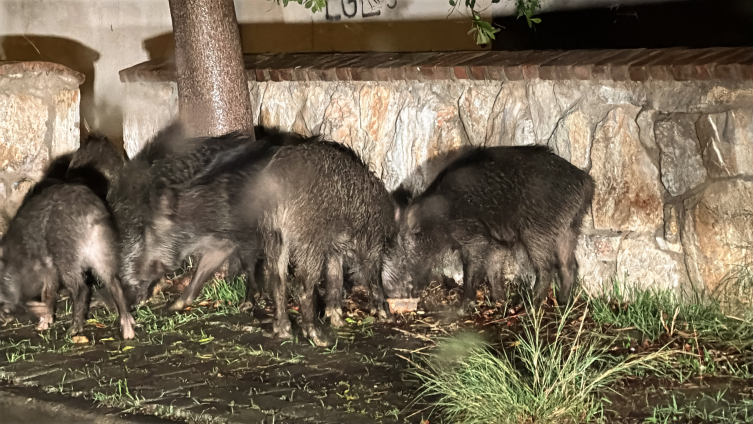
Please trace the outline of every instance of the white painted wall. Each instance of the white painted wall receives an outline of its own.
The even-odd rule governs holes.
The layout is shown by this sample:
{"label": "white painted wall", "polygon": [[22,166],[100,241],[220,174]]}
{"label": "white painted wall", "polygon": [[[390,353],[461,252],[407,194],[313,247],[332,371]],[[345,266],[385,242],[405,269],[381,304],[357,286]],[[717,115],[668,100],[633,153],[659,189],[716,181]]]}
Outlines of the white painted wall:
{"label": "white painted wall", "polygon": [[[117,128],[120,124],[118,108],[124,95],[124,90],[118,79],[118,71],[149,59],[141,44],[143,40],[171,30],[170,14],[167,0],[66,0],[62,1],[42,0],[0,0],[0,47],[6,36],[22,35],[31,36],[47,36],[67,38],[96,51],[100,55],[94,64],[93,111],[83,111],[90,127],[100,129],[110,134],[118,134],[122,131]],[[55,52],[40,51],[40,60],[50,60],[45,57]],[[5,59],[9,53],[0,49],[0,59]]]}
{"label": "white painted wall", "polygon": [[[11,58],[2,48],[5,37],[29,36],[65,38],[95,51],[100,56],[93,64],[94,82],[81,95],[91,95],[88,106],[84,101],[82,112],[91,127],[99,129],[117,137],[121,134],[120,107],[125,91],[119,80],[118,71],[149,59],[142,41],[172,31],[168,0],[0,0],[0,60]],[[235,0],[239,23],[267,22],[301,23],[324,22],[340,17],[339,22],[374,21],[429,20],[446,19],[451,9],[447,0],[329,0],[328,13],[313,14],[298,4],[292,3],[286,8],[268,0]],[[544,0],[544,8],[590,4],[610,4],[618,0]],[[504,0],[492,7],[486,8],[483,14],[505,14],[513,12],[514,0]],[[56,52],[40,50],[38,60],[50,60],[49,56]],[[478,0],[482,8],[491,5],[491,0]],[[653,0],[621,0],[622,4]],[[461,11],[456,11],[454,17],[462,17]],[[30,44],[28,50],[37,48]]]}

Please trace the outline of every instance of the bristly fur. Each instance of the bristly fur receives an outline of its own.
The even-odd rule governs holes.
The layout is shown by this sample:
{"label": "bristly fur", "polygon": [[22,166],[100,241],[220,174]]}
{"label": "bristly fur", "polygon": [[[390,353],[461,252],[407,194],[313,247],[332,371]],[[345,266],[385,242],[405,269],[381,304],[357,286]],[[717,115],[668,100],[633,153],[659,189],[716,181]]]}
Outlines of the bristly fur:
{"label": "bristly fur", "polygon": [[[463,259],[465,292],[468,302],[475,298],[475,287],[486,277],[498,274],[491,258],[506,249],[524,248],[536,272],[535,300],[541,300],[556,270],[561,282],[558,298],[563,302],[569,298],[577,269],[574,253],[582,221],[593,198],[593,181],[589,175],[553,153],[545,146],[477,148],[466,153],[445,168],[422,194],[402,212],[400,238],[388,261],[385,285],[387,290],[404,291],[403,285],[413,283],[423,286],[427,277],[421,274],[442,251],[459,250]],[[501,294],[500,281],[492,281],[493,293]]]}
{"label": "bristly fur", "polygon": [[[61,284],[71,292],[74,306],[73,322],[70,329],[72,334],[82,331],[89,304],[90,289],[82,276],[90,271],[102,279],[117,304],[124,339],[132,338],[134,321],[129,312],[117,274],[118,266],[118,247],[115,230],[107,207],[103,200],[107,193],[109,182],[106,175],[114,175],[121,160],[112,162],[114,147],[102,136],[90,135],[78,151],[55,159],[49,166],[44,179],[31,190],[10,225],[8,232],[0,243],[0,302],[8,310],[25,302],[32,312],[40,318],[39,328],[44,329],[51,323],[58,289]],[[31,302],[35,296],[40,296],[43,302]]]}
{"label": "bristly fur", "polygon": [[[182,303],[193,301],[204,281],[199,281],[221,264],[213,263],[227,256],[235,267],[248,274],[247,283],[254,285],[253,277],[248,270],[253,268],[259,252],[259,235],[252,225],[238,224],[231,212],[230,208],[242,183],[263,166],[280,146],[304,142],[302,137],[269,129],[256,128],[258,133],[269,133],[262,139],[254,141],[251,137],[240,133],[233,133],[218,137],[200,137],[188,139],[175,139],[177,131],[167,128],[126,166],[127,181],[120,185],[113,197],[122,240],[122,269],[130,297],[136,302],[146,299],[149,286],[165,272],[173,271],[188,256],[197,256],[201,265],[197,267],[195,279],[178,302],[171,306],[179,310]],[[252,297],[254,289],[246,292]]]}
{"label": "bristly fur", "polygon": [[196,271],[191,282],[171,308],[178,310],[189,305],[195,299],[204,283],[227,260],[231,260],[247,274],[247,307],[252,305],[256,288],[254,271],[260,256],[260,235],[255,227],[237,219],[234,209],[242,186],[266,165],[276,150],[269,140],[255,140],[236,132],[220,137],[205,138],[195,151],[155,162],[152,171],[154,182],[149,192],[149,210],[144,219],[144,237],[142,249],[133,257],[141,281],[149,281],[177,268],[189,256],[197,257]]}
{"label": "bristly fur", "polygon": [[105,200],[108,193],[125,163],[125,159],[108,138],[101,134],[92,132],[86,138],[82,140],[80,148],[74,153],[66,175],[66,180],[78,182],[85,185],[91,189],[101,198]]}
{"label": "bristly fur", "polygon": [[297,145],[282,147],[246,192],[242,209],[260,223],[264,237],[264,251],[267,258],[266,266],[278,311],[275,317],[275,330],[282,338],[290,335],[290,323],[285,311],[285,295],[287,291],[288,269],[291,265],[295,270],[296,280],[301,282],[303,287],[299,287],[304,333],[317,344],[327,344],[325,339],[314,326],[314,289],[323,273],[326,280],[326,313],[335,325],[341,324],[340,307],[344,269],[348,269],[359,284],[370,286],[372,293],[372,312],[383,316],[387,315],[380,279],[382,259],[387,247],[396,233],[394,217],[395,206],[383,184],[351,149],[338,143],[318,140]]}
{"label": "bristly fur", "polygon": [[181,123],[176,122],[167,126],[145,144],[143,148],[129,161],[121,169],[108,194],[107,199],[112,211],[119,237],[120,251],[120,273],[125,292],[131,303],[135,304],[146,298],[146,290],[153,281],[143,284],[139,281],[135,261],[143,245],[144,220],[149,211],[149,193],[152,183],[151,168],[154,163],[164,158],[187,153],[195,149],[197,145],[184,137],[184,128]]}

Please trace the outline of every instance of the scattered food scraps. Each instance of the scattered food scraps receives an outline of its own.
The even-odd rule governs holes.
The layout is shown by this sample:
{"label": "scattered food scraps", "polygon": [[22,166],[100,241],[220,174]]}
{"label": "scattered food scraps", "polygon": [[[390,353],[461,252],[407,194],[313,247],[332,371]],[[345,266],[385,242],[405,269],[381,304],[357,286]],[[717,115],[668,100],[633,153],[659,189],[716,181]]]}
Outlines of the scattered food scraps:
{"label": "scattered food scraps", "polygon": [[72,341],[76,344],[85,344],[89,343],[89,339],[86,336],[80,335],[76,336],[74,336],[72,337]]}

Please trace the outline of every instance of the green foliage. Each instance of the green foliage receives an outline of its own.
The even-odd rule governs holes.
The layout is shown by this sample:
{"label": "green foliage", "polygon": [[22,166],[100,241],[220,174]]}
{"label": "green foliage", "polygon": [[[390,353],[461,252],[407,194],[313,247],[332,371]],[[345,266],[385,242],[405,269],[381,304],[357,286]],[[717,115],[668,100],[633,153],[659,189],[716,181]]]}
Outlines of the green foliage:
{"label": "green foliage", "polygon": [[659,424],[681,422],[696,422],[728,424],[739,423],[749,423],[753,421],[753,401],[748,399],[728,400],[722,397],[726,394],[722,391],[713,396],[702,393],[702,402],[696,402],[680,403],[673,394],[672,399],[667,405],[654,408],[652,415],[643,421],[647,424]]}
{"label": "green foliage", "polygon": [[624,282],[615,281],[611,292],[597,298],[591,299],[592,311],[591,317],[598,323],[614,325],[619,328],[634,328],[649,340],[657,340],[662,334],[672,335],[676,334],[697,335],[709,340],[749,344],[753,336],[753,321],[748,317],[742,319],[731,317],[725,314],[718,300],[714,299],[702,299],[700,294],[695,294],[692,299],[682,299],[673,292],[666,290],[640,290]]}
{"label": "green foliage", "polygon": [[533,25],[541,22],[541,18],[534,18],[532,17],[535,12],[541,8],[540,0],[516,0],[516,8],[518,13],[517,17],[525,16],[528,24],[529,28],[533,28]]}
{"label": "green foliage", "polygon": [[498,28],[493,28],[490,23],[482,20],[480,16],[477,12],[473,11],[472,22],[472,27],[468,34],[475,34],[477,44],[482,45],[486,44],[491,40],[496,38],[494,34],[500,31]]}
{"label": "green foliage", "polygon": [[276,2],[278,4],[282,4],[285,8],[290,2],[294,2],[304,6],[305,8],[309,9],[314,13],[324,10],[326,6],[326,0],[271,0]]}
{"label": "green foliage", "polygon": [[[476,0],[465,0],[464,4],[467,10],[470,10],[470,15],[472,22],[472,27],[468,34],[475,35],[476,43],[480,45],[486,44],[491,40],[495,39],[495,34],[501,30],[494,28],[491,23],[482,20],[477,7]],[[516,0],[515,5],[517,13],[517,17],[525,16],[528,23],[529,28],[533,28],[533,25],[541,22],[541,18],[534,18],[533,16],[541,7],[541,0]],[[453,7],[453,12],[458,6],[458,0],[449,0],[449,4]],[[492,5],[498,3],[502,0],[491,0]]]}
{"label": "green foliage", "polygon": [[221,301],[219,306],[232,307],[236,308],[245,300],[245,277],[230,279],[215,279],[205,285],[199,297],[199,301],[207,300],[208,301]]}

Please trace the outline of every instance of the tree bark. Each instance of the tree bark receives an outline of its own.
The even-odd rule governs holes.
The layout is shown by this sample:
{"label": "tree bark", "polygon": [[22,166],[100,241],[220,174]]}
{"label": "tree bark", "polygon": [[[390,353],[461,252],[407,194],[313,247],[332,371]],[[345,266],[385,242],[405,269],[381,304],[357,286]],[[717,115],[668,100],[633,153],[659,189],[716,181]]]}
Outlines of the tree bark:
{"label": "tree bark", "polygon": [[254,136],[252,109],[248,88],[248,81],[244,66],[239,33],[233,0],[169,0],[175,40],[175,55],[180,116],[190,136],[218,136],[234,131],[240,131]]}

